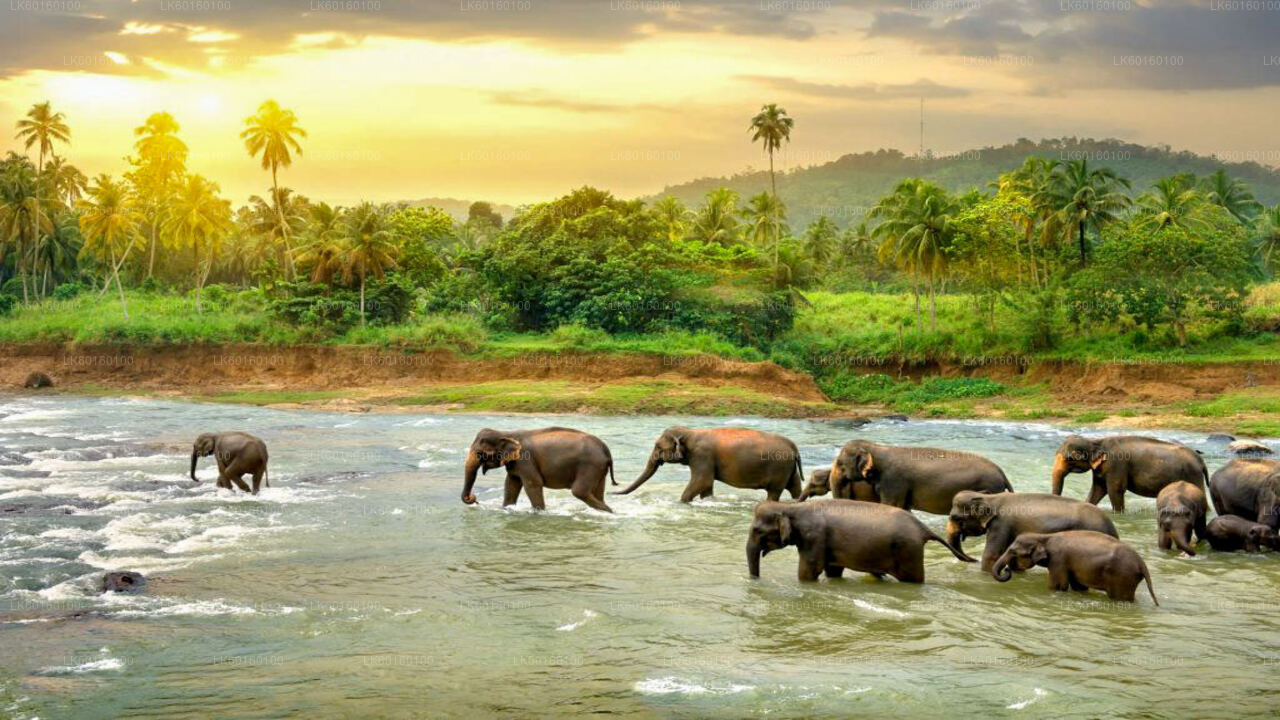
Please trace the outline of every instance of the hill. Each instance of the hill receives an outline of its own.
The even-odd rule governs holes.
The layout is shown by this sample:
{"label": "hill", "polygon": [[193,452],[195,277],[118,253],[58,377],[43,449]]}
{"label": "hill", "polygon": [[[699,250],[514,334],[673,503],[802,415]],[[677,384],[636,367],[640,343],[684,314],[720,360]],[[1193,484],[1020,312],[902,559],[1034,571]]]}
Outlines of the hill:
{"label": "hill", "polygon": [[[447,213],[459,221],[466,221],[468,217],[468,210],[473,201],[451,198],[433,198],[405,201],[409,207],[435,207]],[[511,219],[516,213],[517,207],[510,205],[491,202],[492,208],[502,216],[504,222]]]}
{"label": "hill", "polygon": [[[956,192],[986,187],[1000,174],[1020,166],[1029,154],[1064,160],[1087,158],[1092,165],[1109,167],[1131,181],[1135,195],[1149,188],[1156,179],[1181,172],[1206,175],[1220,168],[1248,183],[1258,200],[1268,205],[1280,202],[1280,171],[1251,161],[1236,163],[1161,146],[1152,147],[1112,140],[1061,138],[1035,142],[1025,139],[999,147],[985,147],[943,157],[909,156],[895,149],[844,155],[833,162],[789,171],[778,178],[778,193],[786,204],[792,228],[797,231],[824,213],[842,227],[859,222],[867,210],[902,178],[921,176]],[[765,191],[769,185],[768,171],[756,171],[728,177],[705,178],[666,187],[659,195],[674,194],[691,207],[699,205],[708,191],[721,186],[731,187],[745,197]]]}

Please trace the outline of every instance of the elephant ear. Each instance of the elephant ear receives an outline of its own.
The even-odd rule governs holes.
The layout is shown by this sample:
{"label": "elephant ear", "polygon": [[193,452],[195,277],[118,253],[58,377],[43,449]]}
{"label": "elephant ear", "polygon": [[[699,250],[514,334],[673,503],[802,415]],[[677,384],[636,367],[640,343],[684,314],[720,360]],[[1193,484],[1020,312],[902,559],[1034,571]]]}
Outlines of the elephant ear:
{"label": "elephant ear", "polygon": [[778,525],[780,541],[785,545],[791,544],[792,530],[792,524],[790,518],[784,514],[779,514],[778,519]]}
{"label": "elephant ear", "polygon": [[1103,465],[1107,458],[1106,453],[1104,452],[1099,452],[1090,463],[1091,469],[1096,471]]}
{"label": "elephant ear", "polygon": [[[874,470],[874,457],[869,451],[863,456],[859,456],[860,473],[864,479],[869,477],[870,473]],[[865,457],[865,461],[861,458]]]}
{"label": "elephant ear", "polygon": [[1264,486],[1259,490],[1257,502],[1257,522],[1274,528],[1277,524],[1276,512],[1280,512],[1280,499],[1277,495],[1274,483]]}
{"label": "elephant ear", "polygon": [[674,444],[674,457],[677,462],[682,461],[685,457],[685,442],[683,437],[678,434],[673,434]]}
{"label": "elephant ear", "polygon": [[518,460],[522,451],[522,444],[518,441],[509,437],[504,437],[499,440],[498,444],[500,461],[503,465]]}
{"label": "elephant ear", "polygon": [[1037,565],[1048,560],[1049,554],[1043,542],[1041,542],[1034,545],[1030,553],[1031,560]]}

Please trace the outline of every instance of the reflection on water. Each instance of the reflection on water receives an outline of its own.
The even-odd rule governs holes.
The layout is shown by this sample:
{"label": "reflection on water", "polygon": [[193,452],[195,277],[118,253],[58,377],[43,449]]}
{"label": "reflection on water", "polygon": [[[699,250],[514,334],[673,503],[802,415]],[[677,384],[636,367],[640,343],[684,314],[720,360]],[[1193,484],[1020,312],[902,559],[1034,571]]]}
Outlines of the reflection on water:
{"label": "reflection on water", "polygon": [[[1111,603],[1100,593],[1048,593],[1043,569],[1001,585],[934,544],[926,545],[926,585],[882,582],[857,574],[802,587],[795,580],[795,552],[789,548],[765,557],[759,582],[747,578],[744,547],[749,513],[762,494],[717,485],[714,497],[684,507],[678,501],[688,470],[668,466],[632,496],[610,498],[615,516],[592,512],[565,492],[549,491],[547,513],[501,508],[501,472],[480,477],[474,508],[459,502],[463,452],[478,428],[566,424],[599,434],[611,447],[621,484],[638,475],[655,436],[676,418],[473,417],[316,413],[166,402],[59,398],[8,399],[0,408],[0,715],[54,717],[281,715],[285,713],[462,716],[488,712],[538,716],[585,710],[658,716],[973,714],[991,711],[1055,716],[1269,714],[1277,700],[1272,680],[1278,655],[1280,556],[1212,553],[1188,559],[1156,549],[1153,500],[1134,498],[1115,524],[1151,567],[1162,606]],[[922,444],[980,452],[1002,465],[1020,491],[1047,491],[1051,454],[1068,430],[1039,425],[984,422],[877,423],[858,430],[822,421],[678,419],[682,423],[743,424],[784,433],[801,445],[807,467],[828,464],[841,443],[856,435],[887,443]],[[196,486],[184,477],[194,435],[218,429],[249,429],[270,444],[272,487],[257,498],[216,490],[209,459]],[[143,596],[100,596],[95,585],[107,569],[138,569],[151,578]],[[1221,446],[1194,434],[1170,434],[1205,453],[1211,470],[1226,462]],[[1083,498],[1088,478],[1068,477],[1068,493]],[[943,518],[924,515],[939,531]]]}

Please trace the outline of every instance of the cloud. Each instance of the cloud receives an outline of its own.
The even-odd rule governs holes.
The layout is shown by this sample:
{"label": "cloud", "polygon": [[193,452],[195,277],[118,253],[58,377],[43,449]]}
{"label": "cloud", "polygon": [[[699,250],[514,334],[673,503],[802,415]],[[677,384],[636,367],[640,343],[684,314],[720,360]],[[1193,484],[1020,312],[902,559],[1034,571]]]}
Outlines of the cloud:
{"label": "cloud", "polygon": [[493,91],[486,94],[492,101],[501,105],[559,110],[581,113],[630,113],[645,111],[667,112],[674,109],[669,106],[650,104],[612,104],[568,99],[539,92],[519,92]]}
{"label": "cloud", "polygon": [[574,49],[613,49],[622,44],[660,33],[713,33],[742,36],[772,36],[801,40],[815,36],[815,22],[825,15],[826,1],[805,0],[816,8],[807,12],[791,11],[779,0],[779,9],[770,10],[767,3],[736,0],[707,0],[695,3],[678,0],[133,0],[12,0],[0,6],[0,77],[37,69],[68,69],[68,57],[96,56],[107,50],[134,56],[150,56],[170,65],[207,67],[206,47],[216,46],[239,56],[260,56],[287,52],[298,35],[337,34],[358,40],[372,35],[454,42],[494,39],[511,39]]}
{"label": "cloud", "polygon": [[744,75],[740,79],[764,85],[773,89],[808,97],[846,99],[864,101],[872,101],[925,98],[951,98],[967,96],[969,91],[962,88],[941,85],[926,79],[921,79],[912,83],[894,84],[871,83],[854,85],[823,84],[776,76]]}

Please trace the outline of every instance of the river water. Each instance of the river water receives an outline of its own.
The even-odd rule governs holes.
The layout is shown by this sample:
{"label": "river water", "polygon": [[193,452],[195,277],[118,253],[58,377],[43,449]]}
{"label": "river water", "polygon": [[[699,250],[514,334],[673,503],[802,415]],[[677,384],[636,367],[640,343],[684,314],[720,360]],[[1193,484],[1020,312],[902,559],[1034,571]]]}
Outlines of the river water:
{"label": "river water", "polygon": [[[1069,429],[1037,424],[960,421],[879,422],[856,430],[839,422],[651,417],[506,417],[328,413],[171,402],[61,397],[0,399],[0,717],[276,717],[295,711],[309,716],[462,717],[501,713],[524,717],[590,711],[645,717],[1016,715],[1036,717],[1273,715],[1280,698],[1276,664],[1280,654],[1280,556],[1204,553],[1188,560],[1155,547],[1154,501],[1130,496],[1130,510],[1115,523],[1152,569],[1161,608],[1140,588],[1138,604],[1111,603],[1101,594],[1049,593],[1042,568],[1000,584],[935,544],[926,545],[926,585],[914,586],[859,575],[802,586],[795,581],[796,552],[789,548],[764,558],[761,581],[748,578],[743,549],[751,510],[762,494],[716,485],[715,496],[686,506],[677,502],[688,469],[668,466],[630,497],[608,497],[616,515],[592,512],[564,491],[549,491],[547,513],[501,508],[501,472],[479,478],[477,507],[458,501],[464,451],[477,429],[568,424],[597,434],[611,446],[621,484],[635,478],[657,433],[670,424],[739,424],[782,432],[801,446],[807,470],[830,462],[840,444],[853,437],[975,451],[1001,464],[1019,491],[1047,491],[1052,452]],[[199,486],[185,479],[193,437],[214,429],[244,429],[270,444],[272,486],[256,498],[215,489],[212,458],[203,459]],[[103,570],[139,570],[151,578],[144,594],[103,596],[94,588]],[[1204,451],[1212,471],[1228,460],[1221,446],[1193,433],[1160,433]],[[1067,492],[1082,498],[1088,479],[1073,474]],[[940,532],[944,517],[923,515]],[[981,538],[965,545],[976,556]]]}

